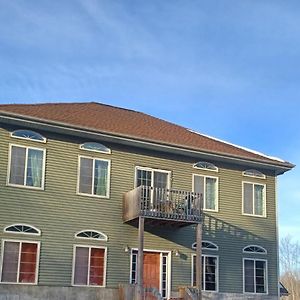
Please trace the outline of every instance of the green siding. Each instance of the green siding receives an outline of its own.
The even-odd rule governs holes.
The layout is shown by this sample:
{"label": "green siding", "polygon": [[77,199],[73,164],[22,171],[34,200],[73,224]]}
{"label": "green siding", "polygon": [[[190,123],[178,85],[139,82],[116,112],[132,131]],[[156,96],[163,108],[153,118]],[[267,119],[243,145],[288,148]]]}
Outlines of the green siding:
{"label": "green siding", "polygon": [[[192,174],[208,174],[219,177],[219,211],[205,215],[204,238],[214,242],[219,246],[219,251],[210,251],[214,255],[219,255],[219,292],[242,293],[242,258],[247,256],[242,254],[242,249],[249,244],[255,244],[266,247],[268,255],[259,255],[255,257],[268,259],[269,287],[269,294],[277,295],[276,209],[275,200],[275,178],[269,173],[266,180],[258,180],[242,176],[243,169],[223,163],[214,162],[219,168],[219,173],[194,169],[191,165],[199,160],[132,148],[114,144],[102,143],[112,149],[112,155],[79,150],[79,144],[85,140],[40,132],[48,138],[46,144],[10,138],[8,129],[2,127],[0,131],[0,199],[1,203],[0,218],[0,238],[35,240],[41,241],[39,284],[50,285],[71,286],[73,244],[99,245],[107,247],[107,287],[116,287],[120,283],[129,283],[130,254],[123,251],[126,245],[132,248],[137,248],[137,228],[122,223],[122,203],[123,193],[133,189],[135,166],[141,166],[171,170],[171,188],[192,190]],[[145,235],[145,248],[170,251],[176,249],[180,251],[180,257],[172,256],[172,289],[176,290],[178,286],[191,285],[191,257],[194,252],[190,247],[195,240],[195,232],[193,226],[176,230],[165,228],[147,228]],[[23,188],[6,186],[9,143],[46,148],[46,161],[45,190],[39,191]],[[77,184],[78,158],[80,154],[92,157],[111,159],[110,199],[76,195]],[[242,215],[242,180],[267,183],[267,219]],[[22,236],[3,233],[3,227],[14,223],[27,223],[35,226],[42,231],[41,237]],[[109,237],[107,242],[86,241],[81,239],[75,239],[74,234],[82,229],[94,229],[104,233]]]}

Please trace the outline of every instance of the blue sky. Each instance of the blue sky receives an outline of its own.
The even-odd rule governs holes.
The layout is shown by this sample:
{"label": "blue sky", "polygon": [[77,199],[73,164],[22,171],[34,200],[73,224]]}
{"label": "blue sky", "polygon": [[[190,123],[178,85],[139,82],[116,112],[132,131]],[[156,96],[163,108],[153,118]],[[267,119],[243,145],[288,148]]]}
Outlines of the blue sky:
{"label": "blue sky", "polygon": [[[280,157],[300,166],[300,127],[299,122],[300,100],[300,1],[253,0],[199,1],[158,0],[146,1],[122,0],[62,0],[58,1],[40,0],[0,0],[0,103],[25,103],[71,101],[97,101],[142,111],[233,143]],[[291,234],[296,239],[300,240],[300,174],[297,168],[278,178],[281,235]]]}

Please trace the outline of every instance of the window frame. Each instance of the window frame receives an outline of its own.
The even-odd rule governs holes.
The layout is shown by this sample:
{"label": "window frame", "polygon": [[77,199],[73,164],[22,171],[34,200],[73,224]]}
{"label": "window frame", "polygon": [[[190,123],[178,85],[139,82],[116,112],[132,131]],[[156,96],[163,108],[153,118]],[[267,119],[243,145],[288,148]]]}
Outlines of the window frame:
{"label": "window frame", "polygon": [[[10,225],[9,225],[4,228],[3,231],[4,233],[11,234],[21,234],[26,235],[41,236],[41,230],[36,227],[29,224],[21,223],[15,223]],[[25,232],[12,231],[8,231],[7,229],[15,226],[24,226],[31,227],[33,229],[37,231],[37,233]]]}
{"label": "window frame", "polygon": [[[45,190],[45,179],[46,159],[46,150],[45,148],[41,148],[29,146],[19,145],[20,144],[9,143],[9,152],[8,163],[7,172],[6,185],[8,186],[22,188],[37,190]],[[27,174],[28,158],[28,151],[29,149],[38,150],[43,152],[42,176],[41,187],[37,187],[31,186],[26,185]],[[24,175],[24,184],[22,185],[18,184],[10,183],[11,168],[12,155],[12,147],[26,148],[25,162]]]}
{"label": "window frame", "polygon": [[[205,283],[205,274],[203,271],[204,269],[205,271],[205,264],[203,264],[202,269],[203,283],[204,283],[202,287],[202,291],[214,293],[218,293],[219,291],[219,255],[204,254],[202,253],[201,257],[203,257],[205,263],[205,258],[207,257],[211,257],[216,258],[216,271],[215,275],[216,279],[216,290],[212,291],[213,290],[208,290],[204,289]],[[191,286],[194,287],[193,283],[194,279],[193,277],[194,275],[194,265],[193,263],[197,256],[194,252],[191,256]]]}
{"label": "window frame", "polygon": [[[267,208],[266,206],[267,198],[266,187],[267,189],[266,183],[255,182],[247,181],[242,181],[242,215],[256,217],[262,218],[266,218],[267,216]],[[254,191],[254,187],[255,185],[259,185],[264,187],[263,194],[263,215],[260,215],[254,214],[255,202]],[[245,213],[244,210],[244,184],[251,184],[253,193],[252,198],[253,210],[253,214]]]}
{"label": "window frame", "polygon": [[[79,148],[80,150],[93,152],[105,154],[111,154],[111,149],[104,145],[104,144],[97,142],[85,142],[81,144],[80,143]],[[92,143],[98,144],[102,146],[107,149],[107,151],[92,149],[85,148],[86,143],[87,144],[89,144]]]}
{"label": "window frame", "polygon": [[[82,196],[92,197],[108,199],[110,198],[110,186],[111,166],[111,160],[109,159],[105,159],[96,157],[81,155],[79,155],[78,158],[78,166],[77,183],[76,194]],[[107,195],[104,196],[100,195],[83,193],[79,191],[80,189],[80,178],[81,164],[80,162],[81,158],[89,159],[93,160],[92,180],[92,192],[94,189],[94,178],[95,172],[94,168],[95,164],[95,160],[98,160],[108,162],[107,175],[107,187],[106,185],[107,191]]]}
{"label": "window frame", "polygon": [[[218,251],[219,249],[218,245],[213,242],[206,240],[202,240],[202,250],[213,251]],[[216,248],[211,248],[203,247],[203,243],[208,243],[214,246]],[[192,245],[192,249],[195,250],[196,250],[197,241],[196,243],[195,241]]]}
{"label": "window frame", "polygon": [[[47,142],[47,138],[44,137],[44,136],[37,132],[29,129],[17,129],[12,132],[10,132],[10,137],[13,138],[24,140],[32,141],[34,142],[45,143]],[[39,140],[31,138],[26,137],[14,136],[14,133],[18,131],[27,131],[32,132],[38,135],[42,138],[43,138],[43,140]]]}
{"label": "window frame", "polygon": [[[247,169],[242,172],[243,177],[244,176],[247,177],[260,179],[264,180],[266,179],[266,175],[263,173],[255,169]],[[247,172],[249,173],[253,173],[251,174],[247,174]],[[255,174],[256,172],[256,176]]]}
{"label": "window frame", "polygon": [[[213,172],[217,172],[217,173],[219,172],[219,168],[214,164],[210,162],[206,161],[199,161],[193,164],[193,168],[201,170],[209,171]],[[198,167],[197,164],[201,164],[199,163],[206,164],[208,166],[214,167],[213,168],[205,167]]]}
{"label": "window frame", "polygon": [[[95,288],[106,287],[106,281],[107,261],[107,247],[103,246],[84,245],[82,244],[74,244],[73,247],[73,252],[72,269],[71,286],[78,287],[90,287]],[[104,253],[103,272],[103,285],[88,285],[90,284],[84,285],[76,284],[74,283],[75,275],[75,269],[76,253],[76,249],[77,247],[88,248],[89,250],[89,256],[88,263],[89,261],[88,268],[88,276],[87,280],[89,284],[90,278],[89,272],[90,270],[90,262],[91,248],[102,249],[104,249]]]}
{"label": "window frame", "polygon": [[206,200],[205,202],[206,193],[206,189],[204,188],[203,199],[203,210],[206,211],[215,212],[219,212],[219,177],[215,176],[206,175],[193,173],[192,176],[192,191],[195,192],[195,178],[196,176],[200,177],[204,177],[204,186],[205,188],[206,186],[206,178],[209,178],[216,179],[216,194],[215,205],[215,209],[209,209],[205,208]]}
{"label": "window frame", "polygon": [[[269,294],[268,287],[268,261],[267,259],[255,258],[243,257],[243,262],[242,260],[243,266],[243,294],[252,295],[267,295]],[[254,261],[254,263],[257,261],[261,261],[265,262],[265,284],[266,292],[264,293],[250,292],[246,292],[245,289],[245,261],[248,260]],[[255,275],[257,274],[254,274],[254,282],[255,292],[256,290],[256,280]]]}
{"label": "window frame", "polygon": [[[257,245],[252,244],[245,246],[242,251],[242,252],[246,254],[251,254],[249,255],[253,254],[266,255],[267,253],[266,247],[265,249],[264,247]],[[255,247],[259,248],[265,252],[254,252],[246,251],[247,247],[248,248],[251,247]]]}
{"label": "window frame", "polygon": [[[2,239],[1,248],[1,256],[0,275],[0,284],[9,284],[28,285],[36,285],[38,284],[39,274],[40,252],[40,247],[41,243],[40,241],[32,240],[9,239]],[[20,268],[20,258],[21,256],[20,247],[22,243],[36,244],[37,246],[36,262],[35,277],[35,281],[31,283],[28,283],[18,282],[20,273],[19,274]],[[17,278],[17,282],[2,282],[3,258],[4,260],[4,248],[5,242],[10,242],[19,243],[18,263]]]}
{"label": "window frame", "polygon": [[[102,232],[101,232],[97,230],[89,229],[84,229],[86,230],[82,230],[75,233],[74,237],[78,239],[88,240],[101,241],[107,242],[108,240],[108,236]],[[105,237],[104,238],[104,239],[99,238],[87,237],[81,237],[77,235],[84,232],[94,232],[99,234]]]}

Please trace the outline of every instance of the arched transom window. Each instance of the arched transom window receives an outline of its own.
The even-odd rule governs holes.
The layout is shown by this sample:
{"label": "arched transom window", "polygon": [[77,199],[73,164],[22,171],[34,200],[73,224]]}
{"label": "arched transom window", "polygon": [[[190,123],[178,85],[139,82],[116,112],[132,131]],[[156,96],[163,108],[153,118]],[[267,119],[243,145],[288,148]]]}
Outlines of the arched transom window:
{"label": "arched transom window", "polygon": [[84,230],[75,234],[76,239],[77,238],[92,239],[104,241],[107,241],[108,239],[107,235],[101,232],[93,230]]}
{"label": "arched transom window", "polygon": [[253,177],[258,178],[265,179],[266,177],[263,173],[257,170],[253,169],[247,169],[249,170],[245,170],[243,173],[243,176]]}
{"label": "arched transom window", "polygon": [[44,143],[46,142],[46,138],[44,137],[40,134],[36,132],[30,130],[26,130],[20,129],[22,130],[15,130],[15,131],[11,133],[11,137],[22,139],[31,140],[39,142],[43,142]]}
{"label": "arched transom window", "polygon": [[264,248],[260,246],[254,245],[249,245],[247,246],[243,249],[244,254],[245,253],[254,253],[263,254],[267,254],[267,250]]}
{"label": "arched transom window", "polygon": [[195,167],[193,168],[206,170],[218,172],[218,167],[217,167],[213,164],[209,162],[203,161],[201,161],[196,163],[192,166]]}
{"label": "arched transom window", "polygon": [[[202,241],[202,249],[205,250],[218,250],[218,246],[214,243],[209,241]],[[192,249],[196,249],[197,247],[197,243],[195,242],[194,244],[193,242]]]}
{"label": "arched transom window", "polygon": [[107,147],[104,145],[100,143],[94,142],[86,142],[80,145],[80,149],[84,150],[97,152],[109,154],[111,153],[111,150]]}
{"label": "arched transom window", "polygon": [[39,235],[41,234],[41,231],[35,227],[30,225],[24,224],[15,224],[5,227],[4,232],[11,233],[20,233],[24,234]]}

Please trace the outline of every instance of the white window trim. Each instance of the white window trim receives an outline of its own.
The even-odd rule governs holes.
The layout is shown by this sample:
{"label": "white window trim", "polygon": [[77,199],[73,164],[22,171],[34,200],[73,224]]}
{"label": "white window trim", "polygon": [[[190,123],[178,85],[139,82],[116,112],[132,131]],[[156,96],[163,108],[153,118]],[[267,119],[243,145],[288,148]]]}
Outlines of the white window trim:
{"label": "white window trim", "polygon": [[[21,223],[16,223],[5,227],[3,231],[6,233],[11,234],[18,234],[31,235],[40,236],[41,234],[41,230],[36,227],[29,224]],[[8,228],[15,226],[20,226],[18,225],[23,226],[27,226],[32,228],[38,232],[39,233],[23,232],[7,231]]]}
{"label": "white window trim", "polygon": [[94,142],[92,143],[96,143],[100,144],[106,148],[107,148],[108,151],[107,152],[99,150],[90,149],[84,148],[85,143],[89,143],[90,142],[86,142],[81,144],[80,143],[79,148],[80,150],[93,152],[105,154],[111,154],[111,149],[107,147],[103,144],[102,143]]}
{"label": "white window trim", "polygon": [[[203,209],[204,211],[219,212],[219,177],[207,175],[199,174],[195,174],[195,173],[191,175],[193,176],[192,183],[192,189],[194,193],[195,191],[195,178],[196,176],[200,177],[204,177],[204,185],[203,202]],[[206,209],[205,206],[206,188],[205,190],[206,181],[206,178],[209,178],[216,179],[216,199],[215,209]]]}
{"label": "white window trim", "polygon": [[[243,259],[243,293],[249,295],[267,295],[269,294],[268,289],[268,263],[267,259],[263,259],[251,258],[246,257],[244,258]],[[264,293],[259,293],[253,292],[255,293],[250,292],[246,292],[245,289],[245,260],[251,260],[255,262],[256,261],[264,261],[266,264],[266,271],[265,276],[266,276],[265,280],[266,288],[266,292]],[[254,287],[256,291],[256,284],[255,273],[254,275]]]}
{"label": "white window trim", "polygon": [[[261,183],[257,182],[246,181],[242,181],[242,215],[256,217],[265,218],[267,217],[266,210],[266,204],[267,200],[266,196],[266,184]],[[254,214],[244,213],[244,186],[245,182],[247,184],[252,184],[253,186],[253,212],[254,210],[255,205],[254,202],[255,201],[254,194],[254,185],[259,185],[264,187],[263,198],[263,215],[258,215]]]}
{"label": "white window trim", "polygon": [[[82,230],[76,233],[75,233],[74,237],[78,239],[90,240],[101,241],[108,241],[108,236],[105,234],[97,230],[89,229],[85,229],[87,230]],[[82,237],[76,236],[79,234],[84,232],[88,232],[86,231],[95,232],[105,237],[103,238],[105,239],[99,238],[86,237]]]}
{"label": "white window trim", "polygon": [[[242,172],[242,174],[243,176],[248,177],[255,178],[259,179],[264,180],[266,179],[266,175],[263,173],[255,169],[248,169]],[[249,171],[247,172],[251,171],[255,171],[262,175],[262,176],[253,175],[245,174],[245,172]]]}
{"label": "white window trim", "polygon": [[[202,286],[202,291],[205,291],[213,293],[218,293],[219,291],[219,257],[218,255],[202,254],[202,257],[204,257],[204,261],[205,261],[205,257],[212,257],[216,258],[216,278],[216,289],[215,291],[207,290],[204,289],[204,286]],[[196,254],[192,254],[191,257],[191,271],[192,269],[191,276],[191,286],[193,286],[193,276],[194,272],[193,259],[196,259]],[[204,268],[202,270],[204,269],[205,271],[205,265]],[[205,281],[204,284],[205,286]]]}
{"label": "white window trim", "polygon": [[[193,168],[206,171],[217,172],[217,173],[219,172],[219,168],[217,166],[212,163],[205,161],[199,161],[193,164]],[[209,164],[215,167],[215,169],[212,169],[201,167],[196,166],[197,163],[202,163],[200,162]]]}
{"label": "white window trim", "polygon": [[[37,190],[44,190],[45,188],[45,177],[46,157],[46,149],[29,146],[27,146],[9,143],[9,155],[7,172],[6,185],[9,186],[15,187],[22,188]],[[43,151],[42,180],[42,182],[41,187],[28,186],[26,184],[25,186],[26,180],[28,153],[28,149]],[[24,179],[24,183],[23,185],[19,184],[14,184],[9,182],[10,178],[11,164],[11,154],[13,145],[15,147],[25,148],[26,150],[25,162]]]}
{"label": "white window trim", "polygon": [[[77,184],[76,195],[91,197],[109,199],[110,197],[110,186],[111,166],[111,160],[102,158],[79,155],[78,158],[78,165]],[[107,175],[107,195],[105,196],[92,194],[84,193],[79,192],[80,184],[80,166],[81,168],[80,159],[83,158],[84,158],[93,160],[92,181],[92,192],[94,189],[94,172],[95,172],[94,168],[95,160],[98,160],[108,162]]]}
{"label": "white window trim", "polygon": [[[207,243],[214,245],[216,248],[217,249],[205,248],[207,247],[202,247],[202,250],[214,251],[218,251],[219,249],[218,245],[212,242],[207,240],[203,240],[202,243],[206,242]],[[196,242],[192,244],[192,249],[195,250],[196,250],[196,246],[197,242]]]}
{"label": "white window trim", "polygon": [[[254,245],[250,244],[252,245],[248,245],[244,247],[242,252],[247,254],[251,254],[249,255],[254,254],[265,255],[267,254],[267,250],[263,247],[258,245]],[[247,248],[250,247],[257,247],[263,250],[264,251],[266,252],[262,253],[264,252],[253,252],[245,251],[246,247]]]}
{"label": "white window trim", "polygon": [[[40,252],[40,241],[26,240],[5,239],[4,239],[2,240],[1,249],[1,256],[0,275],[0,284],[7,284],[30,285],[37,285],[38,283],[39,272]],[[4,246],[5,242],[14,242],[19,243],[19,253],[18,264],[17,277],[17,281],[19,281],[20,262],[20,258],[21,254],[20,247],[21,243],[26,243],[37,244],[37,256],[36,263],[35,278],[35,282],[31,283],[13,282],[2,282],[2,273],[4,254]]]}
{"label": "white window trim", "polygon": [[[96,287],[94,288],[105,287],[106,285],[106,280],[107,260],[107,247],[99,246],[85,245],[79,244],[75,244],[73,247],[73,253],[72,272],[72,280],[71,284],[72,286],[81,287]],[[104,255],[103,274],[103,285],[89,285],[89,280],[90,280],[89,276],[90,272],[90,260],[91,248],[104,249]],[[74,284],[75,274],[75,265],[76,253],[76,249],[77,247],[88,248],[89,250],[88,269],[88,279],[87,277],[88,284],[86,285],[80,285]]]}
{"label": "white window trim", "polygon": [[[47,140],[44,136],[37,132],[32,130],[26,129],[18,129],[11,132],[10,133],[10,137],[12,138],[24,140],[35,142],[44,143],[48,142],[47,141]],[[25,137],[13,136],[13,134],[17,131],[19,130],[30,131],[41,136],[44,139],[42,140],[38,140],[30,138]]]}

